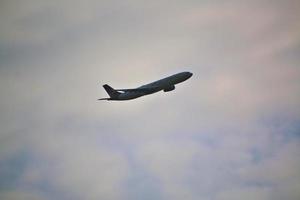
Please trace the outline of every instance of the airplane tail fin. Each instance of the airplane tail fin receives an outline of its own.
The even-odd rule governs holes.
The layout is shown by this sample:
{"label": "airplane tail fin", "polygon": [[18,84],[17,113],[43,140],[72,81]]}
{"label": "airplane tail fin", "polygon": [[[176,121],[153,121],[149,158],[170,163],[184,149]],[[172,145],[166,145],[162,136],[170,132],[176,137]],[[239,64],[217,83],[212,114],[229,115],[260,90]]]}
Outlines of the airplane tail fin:
{"label": "airplane tail fin", "polygon": [[[102,86],[104,87],[104,88],[108,94],[111,98],[117,98],[121,93],[117,91],[108,85],[106,84]],[[100,99],[103,100],[105,99]]]}

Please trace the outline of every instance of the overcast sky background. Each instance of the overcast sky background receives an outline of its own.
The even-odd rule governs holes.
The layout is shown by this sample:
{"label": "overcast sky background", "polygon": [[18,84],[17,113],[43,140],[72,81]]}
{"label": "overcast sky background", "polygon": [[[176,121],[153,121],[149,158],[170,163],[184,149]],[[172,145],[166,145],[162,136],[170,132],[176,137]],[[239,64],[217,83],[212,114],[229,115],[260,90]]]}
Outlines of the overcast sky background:
{"label": "overcast sky background", "polygon": [[[48,1],[26,0],[2,0],[0,6],[0,199],[7,200],[100,200],[155,200],[300,200],[300,22],[300,0],[280,0],[172,1],[112,1],[89,0],[83,1],[56,0]],[[176,86],[176,90],[167,93],[162,92],[127,102],[108,102],[95,99],[107,96],[101,85],[106,83],[117,88],[132,88],[182,71],[191,71],[194,75],[190,80]]]}

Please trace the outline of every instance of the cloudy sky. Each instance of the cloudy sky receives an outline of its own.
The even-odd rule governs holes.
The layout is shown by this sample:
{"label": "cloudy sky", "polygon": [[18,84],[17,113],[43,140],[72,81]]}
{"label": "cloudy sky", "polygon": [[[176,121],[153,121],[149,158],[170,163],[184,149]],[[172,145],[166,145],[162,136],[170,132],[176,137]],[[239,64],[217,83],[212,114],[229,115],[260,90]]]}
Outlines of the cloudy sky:
{"label": "cloudy sky", "polygon": [[[141,200],[254,200],[300,200],[300,52],[300,2],[296,0],[227,0],[147,1],[131,0],[121,1],[111,0],[107,1],[89,0],[84,1],[56,0],[49,1],[27,0],[1,0],[0,8],[0,199],[7,200]],[[169,93],[159,93],[127,102],[108,102],[95,99],[107,96],[101,85],[107,83],[116,88],[132,88],[182,71],[191,71],[194,75],[190,80],[176,86],[176,90]]]}

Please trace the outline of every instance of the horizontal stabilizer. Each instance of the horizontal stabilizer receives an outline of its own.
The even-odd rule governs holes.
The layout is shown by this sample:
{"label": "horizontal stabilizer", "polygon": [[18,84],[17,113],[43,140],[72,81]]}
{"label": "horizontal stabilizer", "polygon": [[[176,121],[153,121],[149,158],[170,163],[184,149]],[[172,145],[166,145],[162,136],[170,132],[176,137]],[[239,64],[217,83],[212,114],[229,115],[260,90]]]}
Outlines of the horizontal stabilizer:
{"label": "horizontal stabilizer", "polygon": [[99,98],[101,99],[97,99],[100,100],[110,100],[110,98]]}

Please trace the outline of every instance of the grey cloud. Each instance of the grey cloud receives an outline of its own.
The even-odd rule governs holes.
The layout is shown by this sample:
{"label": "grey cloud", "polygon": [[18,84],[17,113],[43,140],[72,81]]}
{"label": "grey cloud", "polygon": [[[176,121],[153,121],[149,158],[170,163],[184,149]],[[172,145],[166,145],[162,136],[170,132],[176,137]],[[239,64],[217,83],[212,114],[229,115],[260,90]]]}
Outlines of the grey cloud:
{"label": "grey cloud", "polygon": [[1,199],[8,199],[8,200],[12,199],[16,199],[33,200],[47,200],[48,198],[42,195],[38,192],[34,192],[25,190],[14,190],[10,191],[6,191],[1,193],[0,195]]}
{"label": "grey cloud", "polygon": [[219,194],[218,195],[216,199],[219,200],[229,200],[229,199],[233,200],[242,198],[249,199],[257,199],[261,200],[266,199],[270,199],[271,197],[270,193],[272,192],[267,188],[263,188],[249,187],[247,188],[236,188],[231,190],[225,191]]}
{"label": "grey cloud", "polygon": [[[299,178],[296,174],[300,162],[297,158],[299,147],[299,125],[299,74],[297,54],[299,40],[297,24],[299,20],[297,1],[252,1],[246,2],[234,1],[220,2],[203,1],[174,2],[171,6],[169,2],[111,1],[89,1],[85,2],[55,1],[29,1],[23,2],[13,1],[1,6],[1,38],[0,85],[1,99],[0,170],[7,166],[1,176],[0,198],[25,199],[100,199],[232,199],[236,198],[279,199],[298,199]],[[189,81],[178,85],[174,93],[160,93],[128,102],[96,102],[97,98],[106,95],[100,84],[108,83],[115,87],[134,87],[183,70],[193,71],[194,75]],[[29,154],[20,168],[16,168],[9,160],[22,157],[25,152]],[[13,182],[5,181],[9,177],[14,168],[18,173]]]}

